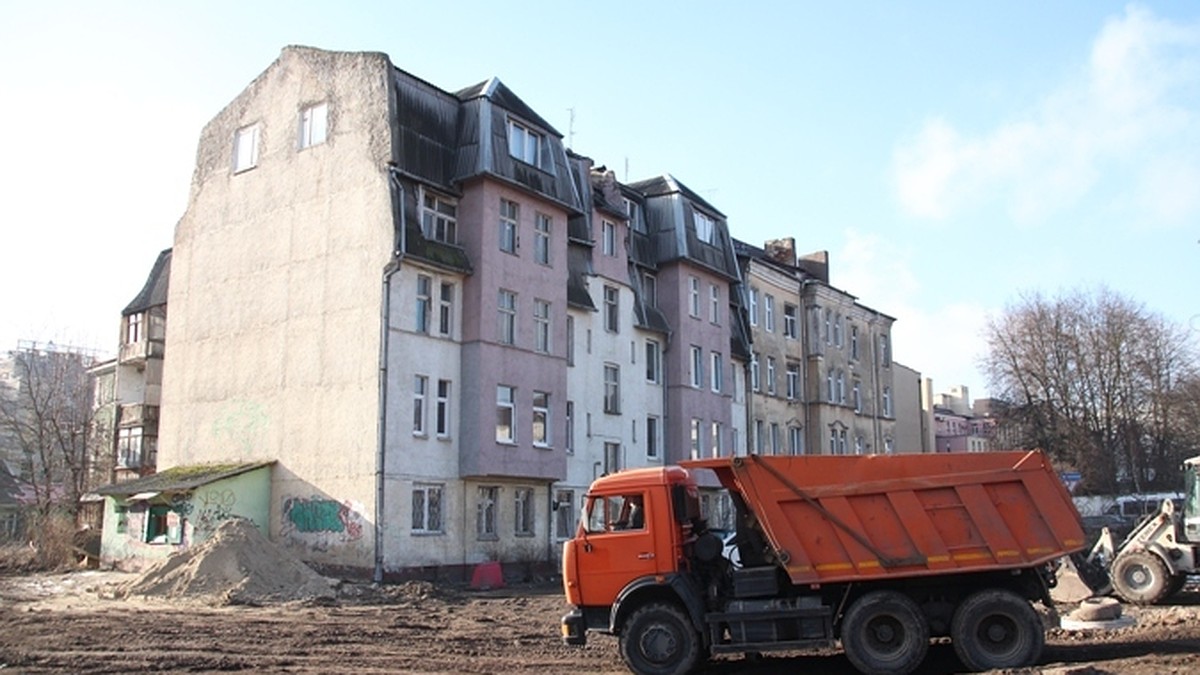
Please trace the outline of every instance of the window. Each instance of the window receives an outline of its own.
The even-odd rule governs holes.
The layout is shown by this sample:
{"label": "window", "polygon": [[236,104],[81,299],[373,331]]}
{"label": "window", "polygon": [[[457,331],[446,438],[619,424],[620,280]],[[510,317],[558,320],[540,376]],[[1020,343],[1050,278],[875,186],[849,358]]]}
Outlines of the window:
{"label": "window", "polygon": [[539,160],[540,156],[540,145],[542,141],[542,135],[513,120],[509,119],[509,152],[512,157],[531,165],[540,166]]}
{"label": "window", "polygon": [[766,437],[764,421],[760,419],[755,419],[755,446],[757,454],[762,454],[765,449]]}
{"label": "window", "polygon": [[501,198],[500,206],[499,244],[500,250],[511,253],[516,253],[518,236],[519,208],[518,204],[509,200]]}
{"label": "window", "polygon": [[760,391],[761,384],[759,360],[757,352],[752,352],[751,357],[751,384],[752,390],[756,392]]}
{"label": "window", "polygon": [[804,454],[803,445],[803,436],[801,427],[789,426],[788,431],[788,439],[789,453],[793,455],[800,455]]}
{"label": "window", "polygon": [[715,237],[715,221],[710,217],[705,214],[695,211],[694,216],[696,235],[699,240],[710,245],[714,243]]}
{"label": "window", "polygon": [[767,357],[767,390],[770,395],[774,395],[776,392],[776,363],[774,357]]}
{"label": "window", "polygon": [[659,417],[651,415],[646,418],[646,445],[648,458],[657,458],[659,455]]}
{"label": "window", "polygon": [[554,509],[556,518],[555,533],[556,538],[560,540],[570,539],[574,534],[577,526],[574,502],[574,490],[558,490],[555,495]]}
{"label": "window", "polygon": [[605,285],[604,289],[605,327],[607,331],[615,333],[619,332],[619,288]]}
{"label": "window", "polygon": [[764,299],[764,320],[766,332],[774,332],[775,328],[774,311],[774,297],[769,294],[765,294]]}
{"label": "window", "polygon": [[786,396],[787,400],[797,400],[799,397],[799,385],[800,377],[799,364],[789,362],[786,366]]}
{"label": "window", "polygon": [[723,426],[720,422],[714,421],[711,424],[711,457],[716,458],[721,457],[723,453]]}
{"label": "window", "polygon": [[716,393],[721,393],[723,390],[723,373],[724,371],[722,354],[718,352],[711,352],[711,370],[710,374],[711,380],[711,390]]}
{"label": "window", "polygon": [[826,344],[832,344],[832,312],[827,308],[824,313],[824,336]]}
{"label": "window", "polygon": [[759,293],[757,288],[751,287],[749,291],[749,300],[748,305],[749,319],[751,326],[758,326],[758,297]]}
{"label": "window", "polygon": [[414,378],[413,409],[413,434],[422,435],[425,433],[425,416],[426,400],[428,385],[428,378],[417,374]]}
{"label": "window", "polygon": [[838,444],[837,442],[838,438],[838,433],[836,428],[830,428],[830,443],[829,452],[832,456],[838,454],[837,450]]}
{"label": "window", "polygon": [[412,511],[411,528],[413,533],[443,533],[442,514],[442,504],[443,488],[439,485],[426,485],[418,484],[414,486],[412,497]]}
{"label": "window", "polygon": [[140,468],[143,464],[143,427],[134,427],[132,428],[123,428],[118,431],[118,466],[124,468]]}
{"label": "window", "polygon": [[645,343],[645,372],[647,381],[656,384],[660,382],[661,376],[661,346],[658,341],[651,339],[647,339]]}
{"label": "window", "polygon": [[567,453],[573,453],[575,446],[574,413],[574,401],[567,400],[565,406],[565,420],[566,424],[565,449]]}
{"label": "window", "polygon": [[882,392],[882,399],[883,415],[886,417],[892,417],[892,404],[890,387],[884,386]]}
{"label": "window", "polygon": [[890,365],[890,356],[888,335],[881,335],[879,339],[880,347],[880,360],[882,365],[886,366]]}
{"label": "window", "polygon": [[864,454],[864,440],[862,436],[855,436],[855,454],[860,455]]}
{"label": "window", "polygon": [[838,446],[839,454],[847,454],[847,431],[843,429],[839,431]]}
{"label": "window", "polygon": [[436,408],[435,417],[435,431],[438,437],[448,437],[450,429],[450,381],[446,380],[439,380],[438,383]]}
{"label": "window", "polygon": [[782,443],[779,424],[772,422],[770,426],[771,440],[771,451],[773,455],[778,455],[781,453]]}
{"label": "window", "polygon": [[785,337],[793,339],[797,339],[797,306],[785,303],[784,308],[784,324],[783,329]]}
{"label": "window", "polygon": [[893,439],[889,438],[885,438],[884,445],[885,449],[885,453],[889,455],[894,453],[894,448]]}
{"label": "window", "polygon": [[646,229],[644,221],[637,217],[639,205],[635,202],[627,198],[623,198],[624,208],[629,220],[630,226],[639,232],[645,233]]}
{"label": "window", "polygon": [[850,329],[850,337],[851,359],[858,360],[859,356],[858,347],[858,330],[857,326],[852,325]]}
{"label": "window", "polygon": [[605,473],[612,473],[621,470],[622,466],[620,448],[620,444],[615,442],[605,442],[604,447],[604,465]]}
{"label": "window", "polygon": [[510,345],[515,344],[515,333],[517,300],[515,292],[500,289],[498,299],[499,333],[498,338],[501,343]]}
{"label": "window", "polygon": [[178,524],[179,520],[178,514],[172,513],[171,506],[161,505],[150,505],[146,515],[146,535],[145,542],[150,543],[180,543],[181,529]]}
{"label": "window", "polygon": [[126,319],[125,344],[135,344],[141,341],[143,334],[143,329],[144,313],[139,312],[128,315]]}
{"label": "window", "polygon": [[445,197],[428,192],[424,192],[422,198],[421,218],[422,230],[425,237],[450,244],[457,244],[456,215],[456,202]]}
{"label": "window", "polygon": [[543,300],[535,300],[534,305],[534,313],[536,340],[536,350],[543,353],[549,353],[551,350],[550,337],[550,303]]}
{"label": "window", "polygon": [[699,318],[700,314],[700,281],[697,277],[689,276],[689,310],[690,316]]}
{"label": "window", "polygon": [[604,256],[612,257],[616,257],[616,225],[612,222],[606,220],[602,222],[602,252]]}
{"label": "window", "polygon": [[534,508],[534,489],[523,487],[514,489],[514,534],[521,536],[532,536],[534,532],[535,513]]}
{"label": "window", "polygon": [[515,388],[510,386],[497,385],[497,410],[496,441],[500,443],[512,444],[516,442],[515,431]]}
{"label": "window", "polygon": [[861,384],[859,380],[854,380],[852,387],[852,400],[855,412],[860,414],[862,411]]}
{"label": "window", "polygon": [[710,306],[709,319],[712,324],[720,324],[720,290],[718,286],[714,284],[710,284]]}
{"label": "window", "polygon": [[690,347],[690,383],[693,388],[700,388],[703,383],[702,349],[694,345]]}
{"label": "window", "polygon": [[442,283],[440,286],[440,299],[439,310],[438,331],[441,336],[447,337],[451,335],[453,312],[454,285],[449,283]]}
{"label": "window", "polygon": [[432,282],[431,278],[425,275],[418,275],[417,280],[417,297],[415,317],[416,325],[416,332],[428,334],[431,310],[431,304]]}
{"label": "window", "polygon": [[836,389],[837,395],[835,403],[844,404],[846,399],[845,394],[845,378],[844,371],[838,370],[836,376]]}
{"label": "window", "polygon": [[603,408],[605,413],[614,414],[620,414],[620,408],[619,366],[612,364],[605,364],[604,369],[604,395]]}
{"label": "window", "polygon": [[550,216],[537,212],[535,226],[535,240],[534,257],[536,262],[543,265],[550,265],[550,243],[551,221]]}
{"label": "window", "polygon": [[657,307],[657,286],[656,277],[652,274],[646,272],[643,276],[643,300],[647,306]]}
{"label": "window", "polygon": [[832,403],[836,402],[835,393],[834,374],[834,370],[830,369],[827,373],[826,380],[826,398],[827,402]]}
{"label": "window", "polygon": [[574,317],[568,316],[566,321],[567,343],[567,362],[568,366],[575,366],[575,330]]}
{"label": "window", "polygon": [[842,333],[842,316],[839,314],[834,317],[833,330],[834,335],[833,340],[835,346],[839,348],[843,346]]}
{"label": "window", "polygon": [[548,447],[551,441],[550,436],[550,395],[546,392],[534,391],[532,408],[533,412],[532,444],[539,447]]}
{"label": "window", "polygon": [[233,171],[236,173],[253,168],[257,165],[259,154],[259,142],[260,134],[257,124],[239,129],[235,132],[234,147],[234,158]]}
{"label": "window", "polygon": [[497,534],[496,525],[496,512],[499,495],[499,486],[480,486],[478,490],[477,515],[477,537],[482,538],[495,538]]}
{"label": "window", "polygon": [[690,422],[690,440],[691,446],[690,459],[699,459],[701,456],[701,420],[693,417]]}
{"label": "window", "polygon": [[299,148],[303,149],[324,143],[327,135],[327,119],[328,107],[327,103],[322,102],[303,109],[300,113],[299,136]]}

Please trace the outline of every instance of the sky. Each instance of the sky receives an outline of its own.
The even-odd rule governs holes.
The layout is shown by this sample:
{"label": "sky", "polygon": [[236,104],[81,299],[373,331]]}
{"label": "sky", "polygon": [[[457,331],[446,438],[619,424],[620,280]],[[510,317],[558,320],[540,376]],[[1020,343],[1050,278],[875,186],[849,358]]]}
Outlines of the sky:
{"label": "sky", "polygon": [[200,129],[292,43],[334,50],[385,52],[394,65],[451,92],[497,76],[561,133],[573,149],[631,181],[670,173],[727,215],[732,236],[753,244],[792,236],[801,252],[829,251],[832,283],[863,303],[894,318],[894,358],[933,379],[935,392],[966,384],[973,398],[989,394],[979,366],[985,325],[1028,292],[1055,295],[1107,287],[1200,336],[1200,3],[1190,2],[795,2],[405,2],[26,2],[0,1],[0,124],[5,140],[0,169],[0,350],[28,339],[116,352],[121,311],[137,294],[186,209]]}

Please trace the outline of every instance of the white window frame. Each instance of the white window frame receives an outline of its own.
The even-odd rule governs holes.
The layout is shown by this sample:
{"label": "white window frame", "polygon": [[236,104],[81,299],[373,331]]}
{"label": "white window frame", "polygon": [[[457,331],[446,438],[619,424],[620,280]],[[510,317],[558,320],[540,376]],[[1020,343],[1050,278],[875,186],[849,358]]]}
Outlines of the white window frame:
{"label": "white window frame", "polygon": [[700,388],[703,384],[703,365],[702,348],[693,344],[690,348],[690,383],[692,388]]}
{"label": "white window frame", "polygon": [[516,340],[517,293],[504,289],[499,289],[498,294],[498,340],[501,344],[514,345]]}
{"label": "white window frame", "polygon": [[445,337],[451,336],[453,327],[453,307],[455,291],[455,284],[443,282],[440,284],[439,299],[438,332],[440,336]]}
{"label": "white window frame", "polygon": [[619,289],[615,286],[605,285],[603,291],[604,295],[605,317],[605,330],[611,333],[619,333],[619,302],[620,294]]}
{"label": "white window frame", "polygon": [[752,286],[749,288],[748,299],[748,309],[750,325],[753,326],[758,326],[758,308],[759,292],[757,288]]}
{"label": "white window frame", "polygon": [[803,431],[802,427],[794,426],[788,426],[788,442],[790,455],[800,455],[804,454],[803,443]]}
{"label": "white window frame", "polygon": [[601,234],[602,244],[602,252],[604,256],[611,257],[616,257],[616,225],[613,221],[604,220],[602,223],[602,230]]}
{"label": "white window frame", "polygon": [[765,330],[768,332],[774,332],[775,328],[774,305],[774,297],[770,294],[764,294],[764,318]]}
{"label": "white window frame", "polygon": [[694,276],[689,276],[689,313],[691,317],[699,318],[700,314],[700,279]]}
{"label": "white window frame", "polygon": [[761,379],[759,354],[756,352],[751,352],[751,387],[754,392],[757,392],[761,391]]}
{"label": "white window frame", "polygon": [[603,409],[606,414],[620,414],[620,369],[618,364],[606,363],[604,366],[604,394]]}
{"label": "white window frame", "polygon": [[517,443],[516,428],[516,388],[508,385],[499,384],[496,390],[497,419],[496,424],[496,443],[512,445]]}
{"label": "white window frame", "polygon": [[500,490],[499,486],[479,486],[477,498],[477,538],[482,539],[497,539],[497,510]]}
{"label": "white window frame", "polygon": [[413,435],[421,436],[425,436],[427,432],[426,423],[428,391],[428,377],[423,375],[415,375],[413,382],[413,422],[412,431]]}
{"label": "white window frame", "polygon": [[303,150],[324,143],[327,138],[328,102],[321,102],[305,107],[300,111],[299,132],[299,149]]}
{"label": "white window frame", "polygon": [[766,373],[767,381],[767,393],[774,396],[776,392],[776,363],[774,357],[769,356],[767,359],[767,369]]}
{"label": "white window frame", "polygon": [[723,357],[721,353],[715,351],[711,352],[710,359],[711,364],[710,369],[711,391],[715,393],[721,393],[723,390],[723,374],[724,370],[723,363]]}
{"label": "white window frame", "polygon": [[508,253],[515,254],[519,245],[518,238],[518,233],[520,213],[520,207],[518,203],[501,197],[500,201],[499,230],[499,246],[500,250]]}
{"label": "white window frame", "polygon": [[551,353],[551,306],[549,301],[539,299],[535,299],[534,303],[535,341],[535,350],[542,353]]}
{"label": "white window frame", "polygon": [[514,158],[527,164],[540,168],[541,147],[544,140],[543,135],[527,126],[509,117],[508,122],[508,134],[509,154]]}
{"label": "white window frame", "polygon": [[710,306],[709,319],[711,324],[720,324],[720,288],[715,284],[710,284]]}
{"label": "white window frame", "polygon": [[574,401],[568,399],[565,403],[565,451],[569,454],[573,454],[575,449],[574,406]]}
{"label": "white window frame", "polygon": [[655,384],[661,383],[661,367],[662,358],[661,345],[657,340],[651,339],[646,339],[645,344],[645,354],[646,376],[647,382]]}
{"label": "white window frame", "polygon": [[724,451],[723,444],[723,424],[718,421],[711,421],[711,435],[710,441],[711,451],[711,457],[718,458],[722,456]]}
{"label": "white window frame", "polygon": [[785,365],[786,371],[786,396],[787,400],[792,401],[797,400],[799,396],[800,368],[799,364],[793,363],[789,363]]}
{"label": "white window frame", "polygon": [[435,434],[440,438],[447,438],[450,436],[451,412],[450,408],[451,402],[451,382],[448,380],[443,380],[439,379],[437,385],[435,415]]}
{"label": "white window frame", "polygon": [[706,244],[713,245],[715,238],[715,229],[716,220],[698,210],[694,210],[694,222],[697,239]]}
{"label": "white window frame", "polygon": [[457,201],[443,195],[429,191],[423,189],[421,205],[421,225],[423,235],[427,238],[457,246]]}
{"label": "white window frame", "polygon": [[255,168],[259,161],[261,136],[260,127],[257,123],[237,129],[234,135],[232,171],[236,174]]}
{"label": "white window frame", "polygon": [[533,392],[532,415],[532,444],[536,447],[550,447],[552,442],[551,435],[551,412],[550,393],[536,390]]}
{"label": "white window frame", "polygon": [[[411,534],[444,534],[444,520],[441,506],[444,502],[444,486],[439,484],[428,484],[416,483],[413,487],[412,495]],[[430,507],[434,503],[438,504],[436,510]],[[430,497],[436,494],[436,498]]]}
{"label": "white window frame", "polygon": [[433,284],[432,277],[420,273],[417,277],[416,303],[415,318],[416,324],[415,329],[417,333],[428,334],[430,330],[432,299],[432,290]]}
{"label": "white window frame", "polygon": [[536,211],[535,216],[535,236],[534,259],[539,264],[547,266],[551,266],[550,249],[550,239],[552,227],[552,220],[550,216]]}
{"label": "white window frame", "polygon": [[888,386],[884,386],[882,390],[883,416],[891,418],[893,414],[892,409],[892,403],[891,388]]}
{"label": "white window frame", "polygon": [[643,274],[643,300],[649,307],[657,307],[657,280],[655,275],[648,272]]}
{"label": "white window frame", "polygon": [[659,456],[660,438],[660,417],[653,415],[648,415],[646,419],[646,438],[647,458],[656,460]]}
{"label": "white window frame", "polygon": [[691,418],[690,423],[690,459],[700,459],[702,455],[701,424],[701,420],[697,418]]}
{"label": "white window frame", "polygon": [[797,318],[798,310],[797,306],[785,303],[784,308],[784,334],[786,338],[795,339],[798,337],[797,332]]}

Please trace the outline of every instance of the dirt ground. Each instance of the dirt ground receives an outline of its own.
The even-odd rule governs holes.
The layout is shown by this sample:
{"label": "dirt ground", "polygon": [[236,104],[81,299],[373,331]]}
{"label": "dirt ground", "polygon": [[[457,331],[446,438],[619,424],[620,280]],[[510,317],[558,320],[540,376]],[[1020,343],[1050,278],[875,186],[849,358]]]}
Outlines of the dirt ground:
{"label": "dirt ground", "polygon": [[[100,571],[0,576],[0,670],[27,673],[89,673],[245,671],[307,673],[351,672],[362,673],[624,673],[613,637],[594,637],[585,648],[570,648],[560,644],[558,620],[566,609],[558,587],[548,583],[482,591],[417,582],[377,588],[368,585],[342,584],[335,599],[259,606],[214,606],[177,600],[115,599],[116,590],[135,575]],[[1083,634],[1052,630],[1040,666],[1023,672],[1062,675],[1200,673],[1200,589],[1192,585],[1169,606],[1144,609],[1126,607],[1126,614],[1137,618],[1138,626],[1107,633]],[[735,657],[714,661],[705,673],[854,673],[845,657],[833,652],[769,656],[758,661]],[[934,644],[920,673],[947,674],[962,671],[949,644]]]}

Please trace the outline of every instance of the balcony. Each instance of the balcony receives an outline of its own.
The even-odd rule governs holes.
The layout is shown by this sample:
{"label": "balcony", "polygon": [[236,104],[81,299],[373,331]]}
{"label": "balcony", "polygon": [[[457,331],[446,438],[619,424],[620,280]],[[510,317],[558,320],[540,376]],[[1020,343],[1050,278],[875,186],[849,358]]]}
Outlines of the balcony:
{"label": "balcony", "polygon": [[149,359],[153,358],[162,359],[164,351],[165,341],[161,339],[145,339],[131,343],[121,344],[119,352],[119,364],[143,364]]}
{"label": "balcony", "polygon": [[136,404],[120,406],[118,416],[118,427],[126,427],[156,425],[158,421],[160,407],[155,405]]}

